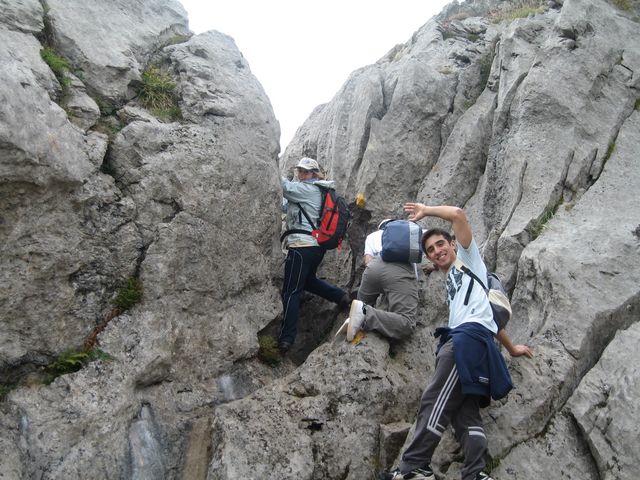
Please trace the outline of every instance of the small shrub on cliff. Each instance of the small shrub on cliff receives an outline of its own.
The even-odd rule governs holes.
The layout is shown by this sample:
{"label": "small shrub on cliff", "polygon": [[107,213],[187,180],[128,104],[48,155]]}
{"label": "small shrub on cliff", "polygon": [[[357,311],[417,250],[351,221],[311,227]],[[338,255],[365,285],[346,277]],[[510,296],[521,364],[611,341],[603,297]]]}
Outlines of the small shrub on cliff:
{"label": "small shrub on cliff", "polygon": [[0,384],[0,401],[4,400],[4,399],[8,393],[16,387],[15,385],[11,384]]}
{"label": "small shrub on cliff", "polygon": [[274,337],[265,335],[266,336],[259,336],[258,339],[259,343],[259,347],[258,358],[266,364],[274,366],[279,364],[282,360],[278,347],[277,341]]}
{"label": "small shrub on cliff", "polygon": [[631,0],[613,0],[614,5],[618,8],[622,10],[627,11],[631,10],[632,6]]}
{"label": "small shrub on cliff", "polygon": [[511,21],[521,18],[525,18],[532,14],[544,13],[545,9],[541,0],[522,0],[509,8],[490,14],[489,17],[493,23],[498,23],[504,20]]}
{"label": "small shrub on cliff", "polygon": [[160,118],[166,118],[174,120],[180,118],[180,111],[177,105],[177,99],[175,93],[176,84],[173,80],[170,75],[161,71],[157,66],[149,66],[142,74],[142,83],[138,93],[138,98],[142,105],[149,110],[156,116]]}
{"label": "small shrub on cliff", "polygon": [[66,74],[69,70],[69,64],[64,58],[60,56],[50,47],[46,47],[40,51],[41,57],[50,68],[58,80],[64,90],[66,90],[70,84],[70,80]]}
{"label": "small shrub on cliff", "polygon": [[88,350],[84,349],[80,350],[69,349],[62,353],[61,355],[44,368],[48,376],[45,383],[50,384],[56,378],[62,375],[77,372],[89,363],[98,359],[107,360],[111,359],[110,355],[98,349]]}
{"label": "small shrub on cliff", "polygon": [[615,151],[615,146],[616,148],[615,142],[610,142],[612,143],[609,143],[607,150],[605,154],[605,161],[609,160],[609,159]]}
{"label": "small shrub on cliff", "polygon": [[119,289],[113,302],[114,306],[120,310],[120,312],[124,312],[141,301],[143,294],[143,287],[140,280],[132,277],[128,279],[126,283]]}
{"label": "small shrub on cliff", "polygon": [[490,457],[487,462],[484,469],[486,473],[490,474],[493,471],[499,467],[500,463],[501,463],[500,458],[494,457]]}
{"label": "small shrub on cliff", "polygon": [[[104,116],[99,118],[93,128],[96,131],[104,134],[108,136],[111,141],[119,131],[123,129],[125,125],[121,122],[114,116]],[[103,171],[104,174],[108,172]]]}
{"label": "small shrub on cliff", "polygon": [[480,84],[486,87],[491,71],[492,64],[493,62],[494,56],[493,52],[485,54],[481,57],[480,62],[480,77],[481,75]]}
{"label": "small shrub on cliff", "polygon": [[553,207],[547,207],[544,211],[541,216],[533,225],[531,229],[531,235],[532,239],[538,238],[542,233],[546,225],[556,213],[557,206]]}

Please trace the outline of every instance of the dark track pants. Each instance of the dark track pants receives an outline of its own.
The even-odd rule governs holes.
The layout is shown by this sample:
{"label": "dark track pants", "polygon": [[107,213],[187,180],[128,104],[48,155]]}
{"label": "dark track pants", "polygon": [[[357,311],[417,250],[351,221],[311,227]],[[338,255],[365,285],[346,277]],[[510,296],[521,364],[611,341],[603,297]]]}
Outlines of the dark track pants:
{"label": "dark track pants", "polygon": [[305,290],[335,303],[339,303],[346,294],[345,291],[323,280],[316,277],[316,272],[326,252],[322,246],[289,248],[285,263],[285,268],[282,298],[284,314],[281,328],[278,339],[279,343],[287,342],[292,345],[296,337],[300,303],[302,292]]}
{"label": "dark track pants", "polygon": [[462,394],[454,357],[452,340],[450,338],[440,349],[437,356],[434,376],[422,396],[413,437],[409,445],[403,453],[400,468],[401,472],[406,473],[416,468],[424,467],[430,463],[434,451],[440,441],[442,434],[451,422],[456,438],[463,448],[465,462],[462,471],[462,480],[474,480],[476,476],[485,466],[485,455],[487,451],[487,440],[482,425],[479,402],[479,397]]}

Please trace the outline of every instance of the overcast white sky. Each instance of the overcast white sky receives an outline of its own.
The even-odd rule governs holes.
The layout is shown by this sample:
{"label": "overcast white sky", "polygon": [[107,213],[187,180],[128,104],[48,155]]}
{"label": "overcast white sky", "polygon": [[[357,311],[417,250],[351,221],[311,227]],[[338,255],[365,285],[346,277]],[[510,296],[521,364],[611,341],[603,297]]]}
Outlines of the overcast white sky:
{"label": "overcast white sky", "polygon": [[352,71],[375,62],[398,43],[405,43],[413,33],[452,0],[223,0],[179,0],[188,12],[190,28],[195,33],[217,30],[233,37],[238,47],[268,95],[281,128],[281,147],[282,151],[315,107],[332,99]]}

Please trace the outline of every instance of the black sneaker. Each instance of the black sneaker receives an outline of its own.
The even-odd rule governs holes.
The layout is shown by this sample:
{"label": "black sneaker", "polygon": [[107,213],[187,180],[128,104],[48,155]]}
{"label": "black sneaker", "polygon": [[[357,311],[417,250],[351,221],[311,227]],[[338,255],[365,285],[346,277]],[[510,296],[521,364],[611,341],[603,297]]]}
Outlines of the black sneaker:
{"label": "black sneaker", "polygon": [[285,355],[290,349],[292,346],[292,344],[288,342],[284,341],[279,343],[278,347],[281,355]]}
{"label": "black sneaker", "polygon": [[479,472],[476,477],[476,480],[492,480],[494,479],[484,472]]}
{"label": "black sneaker", "polygon": [[410,480],[408,479],[417,480],[435,480],[434,474],[430,467],[424,468],[417,468],[403,475],[403,480]]}
{"label": "black sneaker", "polygon": [[350,307],[352,299],[351,299],[349,294],[345,293],[341,299],[338,304],[339,310],[342,311],[346,310]]}
{"label": "black sneaker", "polygon": [[402,474],[399,469],[396,469],[391,472],[383,473],[379,476],[379,480],[435,480],[435,477],[430,467],[424,468],[417,468],[407,473]]}
{"label": "black sneaker", "polygon": [[402,480],[403,476],[402,475],[398,469],[396,469],[390,472],[383,472],[379,474],[378,479],[379,480]]}

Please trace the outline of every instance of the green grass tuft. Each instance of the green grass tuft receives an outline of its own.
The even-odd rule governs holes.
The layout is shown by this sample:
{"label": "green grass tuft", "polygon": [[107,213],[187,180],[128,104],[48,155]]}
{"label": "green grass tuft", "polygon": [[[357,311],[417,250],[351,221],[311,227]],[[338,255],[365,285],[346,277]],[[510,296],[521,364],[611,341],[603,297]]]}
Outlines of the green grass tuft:
{"label": "green grass tuft", "polygon": [[519,18],[525,18],[532,14],[532,15],[543,13],[545,10],[541,0],[524,0],[526,1],[521,1],[511,7],[504,10],[495,12],[489,15],[489,17],[493,23],[499,23],[504,20],[506,20],[510,22]]}
{"label": "green grass tuft", "polygon": [[69,349],[64,352],[52,362],[44,368],[47,374],[45,383],[49,384],[59,376],[71,373],[77,372],[89,363],[96,360],[110,360],[113,358],[108,354],[98,349],[86,350],[88,349],[77,350]]}
{"label": "green grass tuft", "polygon": [[123,129],[125,125],[121,122],[115,117],[111,116],[107,117],[100,117],[92,129],[108,136],[108,137],[111,142],[118,132]]}
{"label": "green grass tuft", "polygon": [[531,229],[531,236],[533,240],[539,237],[543,232],[546,225],[556,213],[557,206],[553,207],[547,207],[543,212],[541,216],[533,225]]}
{"label": "green grass tuft", "polygon": [[128,279],[126,283],[122,287],[118,289],[115,299],[113,301],[113,305],[122,312],[127,310],[141,301],[143,294],[143,287],[140,280],[132,277]]}
{"label": "green grass tuft", "polygon": [[9,392],[16,388],[16,384],[0,384],[0,401],[4,400],[4,399]]}
{"label": "green grass tuft", "polygon": [[634,105],[634,109],[637,111],[640,111],[640,98],[637,98]]}
{"label": "green grass tuft", "polygon": [[494,52],[490,52],[483,55],[480,60],[480,86],[486,87],[489,78],[494,57]]}
{"label": "green grass tuft", "polygon": [[115,114],[117,107],[110,101],[99,96],[93,99],[98,106],[102,116],[110,116]]}
{"label": "green grass tuft", "polygon": [[259,347],[258,358],[265,363],[272,366],[275,366],[281,363],[282,357],[279,351],[278,346],[277,340],[272,336],[258,336]]}
{"label": "green grass tuft", "polygon": [[615,142],[611,142],[608,146],[605,156],[605,161],[606,161],[611,157],[615,150]]}
{"label": "green grass tuft", "polygon": [[618,8],[625,11],[628,11],[632,9],[632,4],[631,0],[613,0],[613,4]]}
{"label": "green grass tuft", "polygon": [[169,120],[173,121],[182,119],[182,114],[180,108],[177,106],[173,106],[168,108],[164,108],[152,109],[151,112],[154,116],[160,119]]}
{"label": "green grass tuft", "polygon": [[66,90],[70,84],[70,80],[66,73],[70,70],[68,62],[64,58],[60,56],[50,47],[46,47],[40,51],[41,57],[53,72],[64,90]]}
{"label": "green grass tuft", "polygon": [[498,468],[501,462],[500,458],[494,457],[492,457],[487,460],[484,470],[484,471],[489,474],[493,471]]}
{"label": "green grass tuft", "polygon": [[181,116],[179,108],[177,104],[177,98],[175,92],[176,84],[173,80],[170,75],[161,71],[157,66],[149,66],[142,74],[142,83],[138,92],[138,98],[141,104],[159,118],[167,118],[173,120],[179,119]]}

